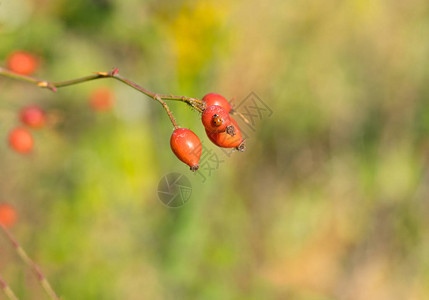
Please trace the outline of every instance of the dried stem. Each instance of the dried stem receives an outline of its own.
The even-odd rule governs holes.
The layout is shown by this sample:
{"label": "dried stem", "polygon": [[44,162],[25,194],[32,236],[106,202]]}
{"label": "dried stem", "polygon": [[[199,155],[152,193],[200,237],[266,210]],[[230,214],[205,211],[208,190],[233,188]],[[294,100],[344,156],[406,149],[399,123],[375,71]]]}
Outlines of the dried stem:
{"label": "dried stem", "polygon": [[232,111],[231,109],[231,114],[236,115],[238,115],[246,124],[251,126],[250,122],[249,121],[242,113],[238,111],[233,109]]}
{"label": "dried stem", "polygon": [[44,275],[39,267],[28,255],[25,251],[20,245],[9,230],[2,224],[0,222],[0,227],[3,231],[8,239],[15,249],[18,255],[21,259],[28,267],[32,269],[44,290],[51,299],[58,300],[60,299],[52,288],[47,279]]}
{"label": "dried stem", "polygon": [[150,91],[127,79],[118,74],[119,70],[115,69],[109,72],[98,72],[92,75],[87,76],[60,82],[51,82],[24,75],[18,74],[4,68],[0,67],[0,75],[34,84],[40,87],[49,89],[54,92],[59,88],[99,79],[108,78],[113,78],[137,90],[161,104],[166,111],[174,127],[177,129],[178,126],[172,114],[164,100],[182,101],[189,105],[198,112],[202,112],[205,108],[204,103],[200,99],[182,96],[168,95],[158,94]]}
{"label": "dried stem", "polygon": [[3,291],[6,296],[11,300],[18,300],[18,299],[15,294],[11,289],[9,286],[2,277],[0,274],[0,287]]}

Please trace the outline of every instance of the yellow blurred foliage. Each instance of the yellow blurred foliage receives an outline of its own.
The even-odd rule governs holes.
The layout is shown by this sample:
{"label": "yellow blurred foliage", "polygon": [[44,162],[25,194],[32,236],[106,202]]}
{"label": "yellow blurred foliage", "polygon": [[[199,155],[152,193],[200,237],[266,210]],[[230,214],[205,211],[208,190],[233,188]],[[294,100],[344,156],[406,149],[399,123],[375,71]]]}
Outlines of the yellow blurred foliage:
{"label": "yellow blurred foliage", "polygon": [[206,64],[211,61],[214,52],[217,47],[217,37],[221,31],[224,25],[225,19],[228,13],[229,1],[191,1],[181,7],[177,15],[166,24],[177,60],[178,69],[180,74],[195,74]]}

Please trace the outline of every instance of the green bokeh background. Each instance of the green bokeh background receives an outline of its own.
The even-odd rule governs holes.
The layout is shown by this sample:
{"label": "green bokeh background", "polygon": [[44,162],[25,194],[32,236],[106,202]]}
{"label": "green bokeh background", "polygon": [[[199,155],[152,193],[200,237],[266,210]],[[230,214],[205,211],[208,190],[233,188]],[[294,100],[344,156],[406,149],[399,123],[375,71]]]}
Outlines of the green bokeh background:
{"label": "green bokeh background", "polygon": [[[202,98],[207,92],[219,92],[238,105],[253,91],[272,111],[255,120],[254,131],[242,125],[247,134],[247,151],[229,156],[214,147],[206,137],[197,113],[180,103],[170,103],[179,124],[196,132],[208,150],[223,161],[215,171],[202,170],[200,175],[193,174],[170,152],[169,140],[173,127],[159,104],[115,80],[100,80],[61,89],[55,93],[4,77],[0,77],[0,202],[13,203],[20,217],[12,232],[33,259],[39,264],[57,293],[65,299],[299,299],[311,300],[352,299],[429,299],[429,165],[428,161],[429,107],[429,2],[425,0],[392,1],[380,0],[319,0],[178,1],[96,0],[0,0],[0,64],[13,50],[24,49],[41,57],[41,65],[35,76],[56,82],[118,67],[122,75],[155,92]],[[37,144],[29,157],[16,154],[7,145],[8,131],[19,124],[17,115],[22,106],[35,103],[45,108],[56,121],[44,129],[33,132]],[[29,269],[19,259],[6,239],[0,236],[0,273],[21,299],[44,299],[45,295]],[[193,186],[190,202],[178,209],[167,209],[157,198],[158,181],[170,171],[186,174]],[[110,87],[117,97],[113,111],[95,114],[87,105],[90,92],[101,85]]]}

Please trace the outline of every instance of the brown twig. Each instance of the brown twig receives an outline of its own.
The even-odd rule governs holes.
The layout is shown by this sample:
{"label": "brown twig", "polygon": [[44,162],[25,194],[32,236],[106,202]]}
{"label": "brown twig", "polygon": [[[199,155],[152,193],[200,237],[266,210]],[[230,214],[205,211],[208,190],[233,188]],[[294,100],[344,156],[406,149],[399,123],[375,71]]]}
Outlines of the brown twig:
{"label": "brown twig", "polygon": [[44,275],[39,267],[28,255],[25,251],[20,245],[9,230],[2,224],[0,222],[0,227],[4,233],[7,238],[10,242],[21,259],[28,267],[32,269],[44,290],[51,299],[58,300],[60,299],[52,288],[46,277]]}
{"label": "brown twig", "polygon": [[120,70],[114,69],[109,72],[98,72],[92,75],[87,76],[60,82],[51,82],[24,75],[18,74],[4,68],[0,67],[0,75],[34,84],[42,88],[46,88],[54,92],[59,88],[99,79],[108,78],[113,78],[137,90],[161,104],[166,111],[174,127],[179,128],[172,114],[164,100],[182,101],[189,105],[198,112],[202,112],[205,107],[204,102],[199,99],[190,97],[158,94],[150,91],[127,79],[118,74]]}
{"label": "brown twig", "polygon": [[3,291],[6,296],[11,300],[18,300],[18,299],[15,294],[11,289],[9,286],[2,277],[0,274],[0,287]]}

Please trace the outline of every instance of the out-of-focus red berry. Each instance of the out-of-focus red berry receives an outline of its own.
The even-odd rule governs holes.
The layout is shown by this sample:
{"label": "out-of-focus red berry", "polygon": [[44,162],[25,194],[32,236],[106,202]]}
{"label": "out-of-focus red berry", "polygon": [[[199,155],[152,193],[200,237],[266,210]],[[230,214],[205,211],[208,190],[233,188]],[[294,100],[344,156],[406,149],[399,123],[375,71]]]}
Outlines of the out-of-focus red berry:
{"label": "out-of-focus red berry", "polygon": [[110,88],[106,87],[101,87],[92,91],[92,92],[89,97],[89,101],[91,106],[94,111],[107,111],[111,109],[113,105],[114,99],[114,94],[112,90]]}
{"label": "out-of-focus red berry", "polygon": [[189,166],[192,171],[198,170],[199,166],[199,160],[201,156],[202,152],[202,147],[201,142],[197,135],[192,131],[188,129],[184,128],[178,128],[172,133],[170,141],[170,145],[172,150],[177,157],[183,162]]}
{"label": "out-of-focus red berry", "polygon": [[12,227],[15,223],[17,219],[17,214],[14,207],[11,205],[7,203],[0,203],[0,224],[8,228]]}
{"label": "out-of-focus red berry", "polygon": [[241,133],[240,129],[236,121],[231,117],[231,122],[234,127],[234,129],[235,135],[231,135],[226,132],[222,132],[218,133],[210,132],[206,130],[207,135],[212,142],[216,145],[220,147],[227,148],[235,148],[240,151],[244,151],[245,149],[245,144],[243,139]]}
{"label": "out-of-focus red berry", "polygon": [[46,114],[44,110],[40,107],[36,105],[31,105],[33,106],[28,106],[23,108],[20,113],[20,118],[23,123],[28,126],[34,128],[39,128],[44,126],[46,121]]}
{"label": "out-of-focus red berry", "polygon": [[23,128],[14,128],[9,134],[9,144],[11,148],[17,152],[22,154],[26,154],[32,151],[34,143],[34,142],[33,138],[31,134],[27,129]]}
{"label": "out-of-focus red berry", "polygon": [[220,95],[215,93],[209,93],[204,96],[202,100],[206,103],[206,107],[208,107],[212,105],[217,105],[223,107],[228,113],[230,112],[232,108],[230,103],[227,100],[227,99]]}
{"label": "out-of-focus red berry", "polygon": [[216,105],[212,105],[207,107],[202,114],[202,122],[206,130],[210,132],[221,132],[225,131],[228,126],[231,125],[230,117],[228,113],[225,109],[220,106]]}
{"label": "out-of-focus red berry", "polygon": [[38,58],[34,55],[28,52],[22,51],[13,51],[9,56],[7,60],[7,65],[8,69],[19,74],[24,75],[32,75],[37,69],[39,65]]}

